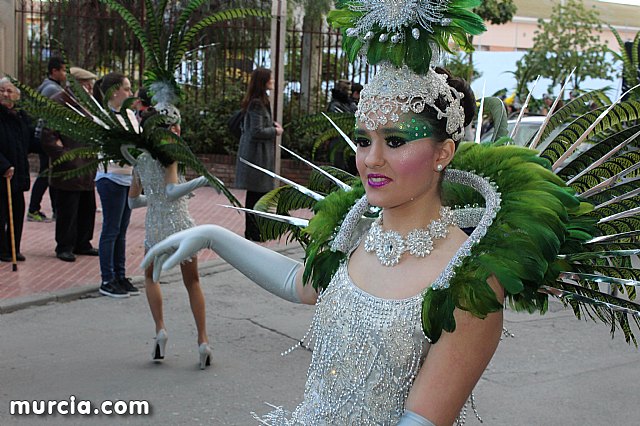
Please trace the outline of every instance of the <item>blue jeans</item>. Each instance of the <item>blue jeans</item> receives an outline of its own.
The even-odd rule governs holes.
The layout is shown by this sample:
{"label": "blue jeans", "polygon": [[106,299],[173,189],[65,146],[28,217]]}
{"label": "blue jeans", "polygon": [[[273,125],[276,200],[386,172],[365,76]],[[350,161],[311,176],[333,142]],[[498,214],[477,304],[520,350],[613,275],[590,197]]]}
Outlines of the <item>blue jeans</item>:
{"label": "blue jeans", "polygon": [[125,277],[126,232],[130,221],[131,211],[127,202],[129,187],[117,184],[106,177],[96,181],[96,187],[101,201],[103,221],[99,244],[99,257],[102,282],[106,282],[116,278]]}

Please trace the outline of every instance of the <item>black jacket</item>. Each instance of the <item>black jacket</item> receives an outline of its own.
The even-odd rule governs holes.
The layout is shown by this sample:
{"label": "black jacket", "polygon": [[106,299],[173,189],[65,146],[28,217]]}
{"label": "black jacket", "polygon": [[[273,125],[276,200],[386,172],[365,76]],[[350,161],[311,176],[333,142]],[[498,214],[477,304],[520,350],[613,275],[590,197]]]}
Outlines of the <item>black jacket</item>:
{"label": "black jacket", "polygon": [[[34,130],[31,120],[24,111],[16,110],[10,110],[2,105],[0,105],[0,178],[10,167],[14,167],[14,173],[11,183],[12,190],[17,191],[27,191],[30,186],[30,174],[28,158],[28,152],[38,152],[37,146],[38,144],[34,136]],[[7,185],[3,181],[2,185]]]}
{"label": "black jacket", "polygon": [[[53,163],[64,154],[74,149],[82,147],[86,145],[49,129],[44,128],[42,134],[42,147]],[[50,181],[51,187],[67,191],[93,191],[95,187],[95,178],[97,167],[81,175],[72,177],[60,176],[51,176]],[[53,173],[58,173],[73,170],[88,165],[94,159],[78,157],[74,159],[57,165],[52,168]],[[78,108],[80,108],[71,96],[65,92],[61,92],[51,97],[54,101],[64,105],[68,103]],[[57,143],[60,141],[61,145]]]}

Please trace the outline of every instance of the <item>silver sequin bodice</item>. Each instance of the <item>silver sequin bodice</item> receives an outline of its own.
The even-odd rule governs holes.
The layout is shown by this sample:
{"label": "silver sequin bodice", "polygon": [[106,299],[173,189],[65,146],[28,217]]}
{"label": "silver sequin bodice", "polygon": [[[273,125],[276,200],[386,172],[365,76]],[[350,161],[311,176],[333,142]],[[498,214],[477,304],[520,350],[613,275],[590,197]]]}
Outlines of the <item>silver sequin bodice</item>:
{"label": "silver sequin bodice", "polygon": [[[165,193],[165,169],[160,162],[156,160],[149,154],[145,152],[138,157],[135,167],[141,181],[147,201],[147,211],[145,221],[145,250],[149,250],[156,243],[177,232],[194,226],[194,222],[188,212],[186,196],[174,201],[168,200]],[[184,178],[180,177],[180,182],[184,182]]]}
{"label": "silver sequin bodice", "polygon": [[[376,297],[358,288],[349,277],[346,261],[341,264],[326,290],[319,296],[309,335],[314,350],[306,382],[303,402],[291,414],[280,408],[259,419],[260,423],[275,426],[395,425],[403,414],[405,401],[420,367],[425,359],[429,346],[421,325],[422,293],[406,299],[393,300]],[[359,239],[356,234],[354,247]]]}
{"label": "silver sequin bodice", "polygon": [[421,327],[421,314],[422,294],[400,300],[382,299],[371,295],[358,288],[349,277],[346,263],[343,263],[319,299],[312,325],[314,349],[305,389],[304,400],[293,413],[292,420],[305,425],[395,425],[404,411],[404,404],[414,380],[428,350],[428,344]]}

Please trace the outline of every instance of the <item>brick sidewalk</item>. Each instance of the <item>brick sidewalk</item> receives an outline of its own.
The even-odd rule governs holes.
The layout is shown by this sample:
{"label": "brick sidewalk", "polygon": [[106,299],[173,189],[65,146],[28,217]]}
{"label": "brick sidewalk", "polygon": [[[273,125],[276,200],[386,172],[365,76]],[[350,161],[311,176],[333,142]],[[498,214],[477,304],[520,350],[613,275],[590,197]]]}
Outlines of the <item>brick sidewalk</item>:
{"label": "brick sidewalk", "polygon": [[[56,293],[63,290],[92,285],[97,289],[100,282],[100,273],[98,257],[78,256],[76,262],[65,262],[55,258],[55,223],[47,223],[29,222],[25,220],[21,252],[26,256],[26,261],[18,263],[18,271],[13,273],[11,264],[0,262],[0,300],[35,295]],[[215,223],[242,235],[244,228],[244,215],[233,210],[218,206],[218,204],[229,204],[227,199],[210,188],[199,188],[189,202],[189,211],[197,224]],[[139,266],[144,256],[144,217],[146,208],[133,210],[127,237],[127,276],[142,276],[143,272]],[[95,228],[92,243],[97,249],[102,222],[101,212],[97,211]],[[216,254],[208,250],[202,252],[199,257],[200,263],[218,258]],[[44,197],[42,211],[50,217],[51,209],[48,190]],[[243,203],[245,195],[245,190],[232,190],[233,194]],[[25,204],[29,205],[30,191],[25,196]],[[99,198],[96,192],[97,205],[100,210]],[[278,245],[274,242],[267,245]]]}

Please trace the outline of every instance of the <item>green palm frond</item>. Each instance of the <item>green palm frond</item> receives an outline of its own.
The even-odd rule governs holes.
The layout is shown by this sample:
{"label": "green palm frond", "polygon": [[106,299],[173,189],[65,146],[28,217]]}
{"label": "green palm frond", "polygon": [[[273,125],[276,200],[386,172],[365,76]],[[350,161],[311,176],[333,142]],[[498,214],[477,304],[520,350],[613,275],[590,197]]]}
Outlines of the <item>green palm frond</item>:
{"label": "green palm frond", "polygon": [[640,215],[635,215],[637,216],[628,217],[615,220],[607,222],[597,224],[598,229],[605,235],[611,235],[640,229]]}
{"label": "green palm frond", "polygon": [[315,205],[316,201],[312,198],[303,194],[291,187],[285,185],[285,189],[280,192],[280,201],[277,206],[275,213],[280,214],[290,214],[291,211],[302,209],[310,209]]}
{"label": "green palm frond", "polygon": [[[156,55],[156,59],[158,63],[164,63],[163,51],[161,47],[163,28],[162,29],[163,22],[161,18],[162,15],[159,16],[154,5],[154,0],[144,0],[144,9],[145,13],[144,17],[149,41],[152,50]],[[164,10],[165,5],[160,5],[158,10]]]}
{"label": "green palm frond", "polygon": [[607,266],[611,265],[629,268],[631,267],[631,258],[640,254],[640,249],[636,248],[634,249],[618,250],[607,250],[584,252],[574,253],[561,257],[569,263],[574,263],[578,262],[583,264],[592,265]]}
{"label": "green palm frond", "polygon": [[640,47],[640,31],[637,32],[632,43],[631,56],[628,55],[625,47],[625,43],[620,36],[616,29],[609,25],[609,27],[616,38],[620,49],[619,53],[615,51],[611,50],[615,57],[623,62],[623,77],[629,82],[629,86],[633,86],[640,81],[640,78],[638,74],[639,60],[638,51]]}
{"label": "green palm frond", "polygon": [[166,65],[170,69],[178,65],[171,62],[174,58],[180,60],[181,56],[177,58],[176,52],[184,34],[185,33],[187,24],[193,13],[203,4],[205,0],[188,0],[188,2],[180,13],[180,15],[175,23],[167,44],[167,57],[169,60]]}
{"label": "green palm frond", "polygon": [[597,194],[595,194],[589,197],[590,201],[597,205],[599,205],[630,193],[635,190],[640,186],[640,178],[636,177],[636,178],[625,179],[625,180]]}
{"label": "green palm frond", "polygon": [[[563,302],[571,306],[577,318],[588,317],[595,321],[597,319],[610,326],[610,331],[613,338],[618,327],[623,333],[628,344],[632,342],[637,346],[637,342],[629,323],[628,315],[618,312],[613,311],[607,304],[626,308],[632,311],[637,311],[640,307],[636,303],[619,298],[597,290],[569,283],[559,281],[554,285],[563,290],[571,292],[576,294],[576,296],[566,296],[562,298]],[[633,320],[637,326],[640,326],[640,317],[634,314]],[[580,295],[590,299],[589,301],[581,300]],[[594,304],[593,300],[599,304]]]}
{"label": "green palm frond", "polygon": [[335,122],[347,134],[355,128],[355,115],[351,113],[346,113],[328,112],[326,113],[322,113],[304,116],[292,122],[290,126],[297,129],[303,129],[312,133],[323,132],[333,127],[327,119],[325,115]]}
{"label": "green palm frond", "polygon": [[553,114],[549,122],[545,128],[542,135],[541,140],[543,140],[550,135],[552,131],[572,117],[579,114],[581,115],[589,111],[592,103],[594,103],[599,107],[604,107],[610,105],[611,101],[605,94],[606,89],[600,89],[584,93],[569,102]]}
{"label": "green palm frond", "polygon": [[[338,189],[337,185],[320,173],[314,170],[310,175],[308,187],[313,190],[322,194],[327,194]],[[334,177],[346,184],[352,186],[359,182],[359,178],[341,169],[331,166],[321,166],[322,169]]]}
{"label": "green palm frond", "polygon": [[[561,169],[557,174],[564,177],[576,176],[581,171],[589,167],[589,166],[632,136],[640,130],[640,124],[627,128],[605,137],[603,140],[595,144],[590,148],[582,153]],[[637,138],[628,144],[629,147],[640,147],[640,138]]]}
{"label": "green palm frond", "polygon": [[101,126],[88,119],[86,119],[70,109],[39,94],[29,87],[14,80],[14,84],[21,90],[22,96],[20,102],[20,108],[27,110],[32,117],[41,119],[45,121],[48,128],[55,129],[72,138],[79,140],[83,140],[90,144],[95,144],[99,143],[99,138],[107,131]]}
{"label": "green palm frond", "polygon": [[144,51],[145,57],[148,62],[147,66],[154,67],[159,67],[159,60],[154,49],[150,43],[144,28],[134,15],[125,7],[115,0],[99,0],[118,13],[123,19],[139,41]]}
{"label": "green palm frond", "polygon": [[[168,64],[171,69],[175,68],[188,49],[190,44],[198,33],[207,27],[219,22],[223,21],[239,19],[249,17],[271,17],[270,13],[264,11],[253,9],[230,9],[207,16],[192,26],[182,37],[175,50],[171,50],[175,44],[172,44],[169,53],[169,60]],[[203,1],[201,0],[193,0],[196,1]]]}
{"label": "green palm frond", "polygon": [[[599,275],[627,280],[640,282],[640,270],[631,268],[614,267],[599,265],[592,265],[578,264],[576,267],[577,270],[583,273],[595,275]],[[632,285],[623,287],[633,287]]]}
{"label": "green palm frond", "polygon": [[[589,127],[598,117],[603,111],[601,108],[584,114],[575,120],[566,128],[560,133],[540,156],[549,160],[553,165],[568,149]],[[614,128],[619,125],[629,123],[634,121],[640,119],[640,102],[632,101],[626,101],[617,104],[597,126],[593,129],[592,136]]]}
{"label": "green palm frond", "polygon": [[355,115],[351,113],[321,113],[303,117],[291,123],[290,126],[298,132],[303,132],[314,140],[312,151],[312,158],[316,158],[316,155],[319,150],[325,147],[327,142],[331,140],[339,140],[341,143],[335,145],[333,154],[335,155],[335,150],[348,148],[347,152],[352,153],[346,142],[335,128],[325,116],[325,114],[346,134],[353,140],[355,125]]}
{"label": "green palm frond", "polygon": [[[640,162],[640,152],[636,151],[631,151],[619,156],[609,159],[601,165],[591,170],[574,181],[570,186],[575,189],[578,193],[582,193],[600,183],[607,178],[610,178],[631,167]],[[640,174],[640,170],[629,173],[628,177],[633,177]]]}
{"label": "green palm frond", "polygon": [[91,161],[79,167],[69,170],[54,172],[50,173],[52,177],[60,177],[63,179],[70,179],[82,176],[88,174],[94,173],[100,164],[101,165],[104,161],[104,159],[99,159],[95,157]]}
{"label": "green palm frond", "polygon": [[79,147],[68,151],[63,154],[54,161],[52,162],[52,166],[57,166],[69,161],[71,161],[77,158],[87,159],[96,158],[100,152],[100,148],[93,146],[87,146],[83,147]]}
{"label": "green palm frond", "polygon": [[590,243],[585,245],[585,248],[600,251],[615,251],[636,250],[640,249],[640,238],[635,242],[624,242],[602,243]]}
{"label": "green palm frond", "polygon": [[289,242],[296,241],[304,248],[308,242],[308,238],[299,227],[293,225],[263,217],[258,216],[254,216],[262,239],[267,240],[278,240],[286,236],[286,241]]}
{"label": "green palm frond", "polygon": [[507,124],[508,119],[506,110],[503,101],[496,97],[486,97],[484,101],[484,111],[492,117],[494,130],[491,142],[495,142],[502,137],[508,136],[508,131]]}
{"label": "green palm frond", "polygon": [[[255,205],[253,210],[289,215],[289,212],[297,208],[293,207],[305,203],[298,200],[298,202],[291,200],[295,197],[300,197],[309,198],[287,185],[275,189],[269,192],[259,199]],[[290,224],[257,216],[255,216],[262,238],[269,240],[275,240],[279,239],[284,235],[289,234],[289,238],[297,240],[300,244],[305,245],[305,239],[298,227]],[[292,191],[298,194],[291,194]]]}
{"label": "green palm frond", "polygon": [[78,102],[79,105],[87,112],[101,120],[106,124],[113,125],[111,116],[107,114],[103,107],[99,105],[97,100],[91,95],[87,93],[83,87],[81,87],[74,77],[68,73],[67,80],[72,85],[73,95]]}
{"label": "green palm frond", "polygon": [[618,201],[607,204],[599,208],[593,210],[590,214],[598,219],[600,219],[617,214],[636,208],[640,205],[640,195],[636,195],[630,197],[621,199]]}
{"label": "green palm frond", "polygon": [[190,20],[193,16],[195,11],[204,4],[207,0],[190,0],[183,8],[169,35],[165,37],[164,19],[169,4],[168,0],[161,0],[155,8],[153,0],[145,0],[145,21],[144,25],[134,16],[132,12],[117,0],[100,0],[120,15],[139,41],[142,47],[146,62],[146,68],[144,74],[144,83],[146,87],[150,88],[154,82],[163,82],[172,88],[175,93],[179,98],[181,89],[175,80],[174,73],[198,33],[207,27],[219,22],[249,17],[270,17],[269,13],[260,10],[239,8],[222,11],[206,17],[197,22],[190,25]]}

